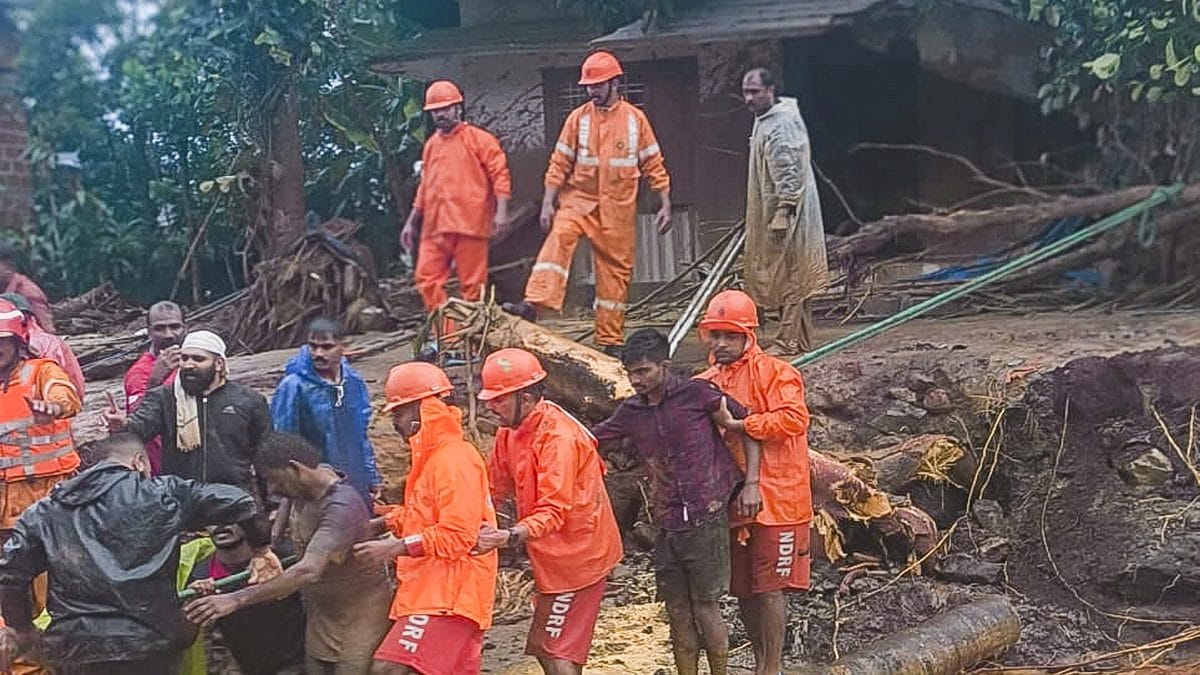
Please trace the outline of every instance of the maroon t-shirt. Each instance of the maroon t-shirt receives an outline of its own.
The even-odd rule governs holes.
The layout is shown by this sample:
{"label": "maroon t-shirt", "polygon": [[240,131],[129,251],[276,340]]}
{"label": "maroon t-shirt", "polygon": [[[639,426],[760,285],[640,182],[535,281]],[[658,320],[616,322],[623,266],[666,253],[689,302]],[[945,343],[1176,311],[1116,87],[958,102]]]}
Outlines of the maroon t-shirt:
{"label": "maroon t-shirt", "polygon": [[668,377],[664,399],[657,405],[652,405],[639,395],[623,400],[612,416],[592,430],[598,441],[628,439],[646,465],[651,484],[650,507],[656,524],[667,530],[684,530],[703,526],[723,515],[735,487],[744,478],[710,415],[719,408],[722,397],[727,399],[729,412],[738,420],[749,414],[746,409],[707,380],[685,378],[672,373]]}

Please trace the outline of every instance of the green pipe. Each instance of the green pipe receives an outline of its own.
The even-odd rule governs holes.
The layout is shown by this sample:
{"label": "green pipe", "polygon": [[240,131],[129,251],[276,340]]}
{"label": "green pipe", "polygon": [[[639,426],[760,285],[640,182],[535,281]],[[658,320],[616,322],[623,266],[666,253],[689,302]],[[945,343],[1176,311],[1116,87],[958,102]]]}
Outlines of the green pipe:
{"label": "green pipe", "polygon": [[1166,187],[1158,187],[1149,197],[1043,248],[1029,252],[981,276],[919,303],[885,319],[820,347],[792,361],[792,365],[798,367],[810,364],[843,349],[863,341],[924,314],[946,303],[963,296],[1004,277],[1049,259],[1084,241],[1106,232],[1143,213],[1176,197],[1185,188],[1181,183]]}
{"label": "green pipe", "polygon": [[[251,572],[247,569],[241,572],[224,577],[214,582],[214,587],[218,592],[243,583],[249,580]],[[186,589],[179,592],[178,597],[181,602],[185,602],[194,598],[198,595],[193,589]],[[285,568],[289,567],[299,560],[299,556],[291,556],[281,561],[281,565]]]}

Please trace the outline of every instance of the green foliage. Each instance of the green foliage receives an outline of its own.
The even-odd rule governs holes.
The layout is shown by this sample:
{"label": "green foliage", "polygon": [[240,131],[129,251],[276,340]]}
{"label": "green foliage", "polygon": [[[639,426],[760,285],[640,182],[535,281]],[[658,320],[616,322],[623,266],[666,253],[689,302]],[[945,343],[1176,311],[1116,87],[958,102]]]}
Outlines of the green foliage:
{"label": "green foliage", "polygon": [[[338,215],[364,222],[368,232],[388,233],[380,241],[395,239],[397,206],[385,186],[385,166],[408,167],[418,155],[423,129],[418,84],[375,75],[366,67],[373,57],[414,30],[389,0],[162,0],[149,23],[132,22],[117,0],[42,0],[19,18],[24,28],[20,83],[30,125],[30,156],[35,178],[35,215],[28,241],[37,275],[55,294],[79,293],[107,279],[131,297],[149,301],[170,291],[196,232],[203,230],[196,251],[203,292],[219,294],[242,284],[250,263],[246,231],[254,225],[259,172],[268,153],[274,112],[285,91],[300,95],[302,152],[307,166],[306,201],[323,217]],[[79,169],[59,166],[55,159],[63,152],[79,154]],[[100,61],[84,55],[102,44]]]}
{"label": "green foliage", "polygon": [[1045,112],[1066,107],[1081,100],[1115,94],[1126,96],[1136,102],[1166,102],[1200,96],[1200,0],[1015,0],[1017,7],[1029,20],[1047,25],[1054,30],[1054,39],[1043,55],[1053,65],[1053,75],[1038,91]]}

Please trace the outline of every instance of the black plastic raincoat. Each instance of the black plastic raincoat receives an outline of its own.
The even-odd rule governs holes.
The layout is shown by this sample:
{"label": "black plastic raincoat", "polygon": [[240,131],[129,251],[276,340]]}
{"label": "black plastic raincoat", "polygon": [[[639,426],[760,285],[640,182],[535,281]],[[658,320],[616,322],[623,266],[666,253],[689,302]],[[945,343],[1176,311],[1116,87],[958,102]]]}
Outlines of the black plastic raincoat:
{"label": "black plastic raincoat", "polygon": [[175,588],[181,535],[210,525],[239,523],[247,529],[247,541],[256,547],[269,543],[269,534],[256,525],[256,501],[242,489],[227,485],[198,483],[173,476],[146,478],[121,464],[105,460],[54,488],[50,496],[32,505],[21,516],[0,557],[0,588],[27,592],[31,579],[45,570],[49,575],[47,607],[53,619],[45,634],[49,657],[57,663],[70,664],[140,660],[183,649],[193,638],[194,630],[183,617]]}

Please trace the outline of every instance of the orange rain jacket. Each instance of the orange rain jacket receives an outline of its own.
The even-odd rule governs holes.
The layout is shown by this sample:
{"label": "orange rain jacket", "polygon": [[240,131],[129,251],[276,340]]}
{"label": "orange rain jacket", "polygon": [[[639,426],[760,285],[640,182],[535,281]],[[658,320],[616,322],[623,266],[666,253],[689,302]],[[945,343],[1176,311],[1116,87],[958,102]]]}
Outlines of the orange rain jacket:
{"label": "orange rain jacket", "polygon": [[412,469],[406,481],[404,505],[390,513],[388,520],[389,531],[413,546],[418,539],[424,554],[418,557],[404,556],[398,558],[396,574],[399,583],[390,612],[391,619],[412,615],[455,615],[471,620],[484,631],[491,625],[498,560],[496,551],[474,557],[470,552],[476,542],[481,522],[496,526],[496,517],[489,494],[485,463],[479,451],[464,438],[461,412],[435,397],[427,397],[420,402],[421,428],[409,441],[412,453]]}
{"label": "orange rain jacket", "polygon": [[[59,365],[48,359],[33,358],[26,360],[13,370],[7,383],[0,393],[0,465],[5,483],[17,482],[36,477],[40,478],[66,475],[78,468],[80,459],[74,448],[71,420],[81,410],[81,401],[67,374]],[[26,398],[56,403],[64,409],[62,415],[48,424],[37,424]]]}
{"label": "orange rain jacket", "polygon": [[[807,434],[810,418],[805,402],[803,381],[800,372],[786,362],[765,354],[751,333],[746,351],[739,360],[727,366],[714,365],[699,376],[711,381],[726,393],[744,405],[752,413],[744,420],[746,434],[762,443],[759,484],[764,506],[754,521],[763,525],[785,525],[810,523],[813,515],[809,470]],[[746,466],[745,457],[740,447],[734,449],[735,459],[744,472]]]}
{"label": "orange rain jacket", "polygon": [[527,548],[538,592],[543,594],[568,592],[585,588],[605,578],[622,557],[622,543],[604,483],[605,468],[598,452],[596,440],[580,422],[554,403],[544,400],[537,404],[517,429],[503,428],[498,431],[488,466],[492,481],[492,496],[497,502],[515,493],[519,523],[530,530]]}
{"label": "orange rain jacket", "polygon": [[628,229],[632,240],[639,178],[644,174],[648,177],[651,189],[657,192],[670,188],[670,180],[656,136],[645,114],[627,101],[621,100],[609,109],[600,108],[590,101],[572,111],[566,120],[551,156],[544,181],[546,187],[560,187],[559,207],[584,216],[600,207],[602,225],[606,230],[621,225]]}
{"label": "orange rain jacket", "polygon": [[422,239],[433,235],[454,234],[480,238],[490,238],[496,206],[496,197],[510,198],[512,190],[510,175],[505,154],[495,135],[463,121],[448,134],[436,132],[429,138],[423,149],[422,175],[413,206],[422,212]]}

